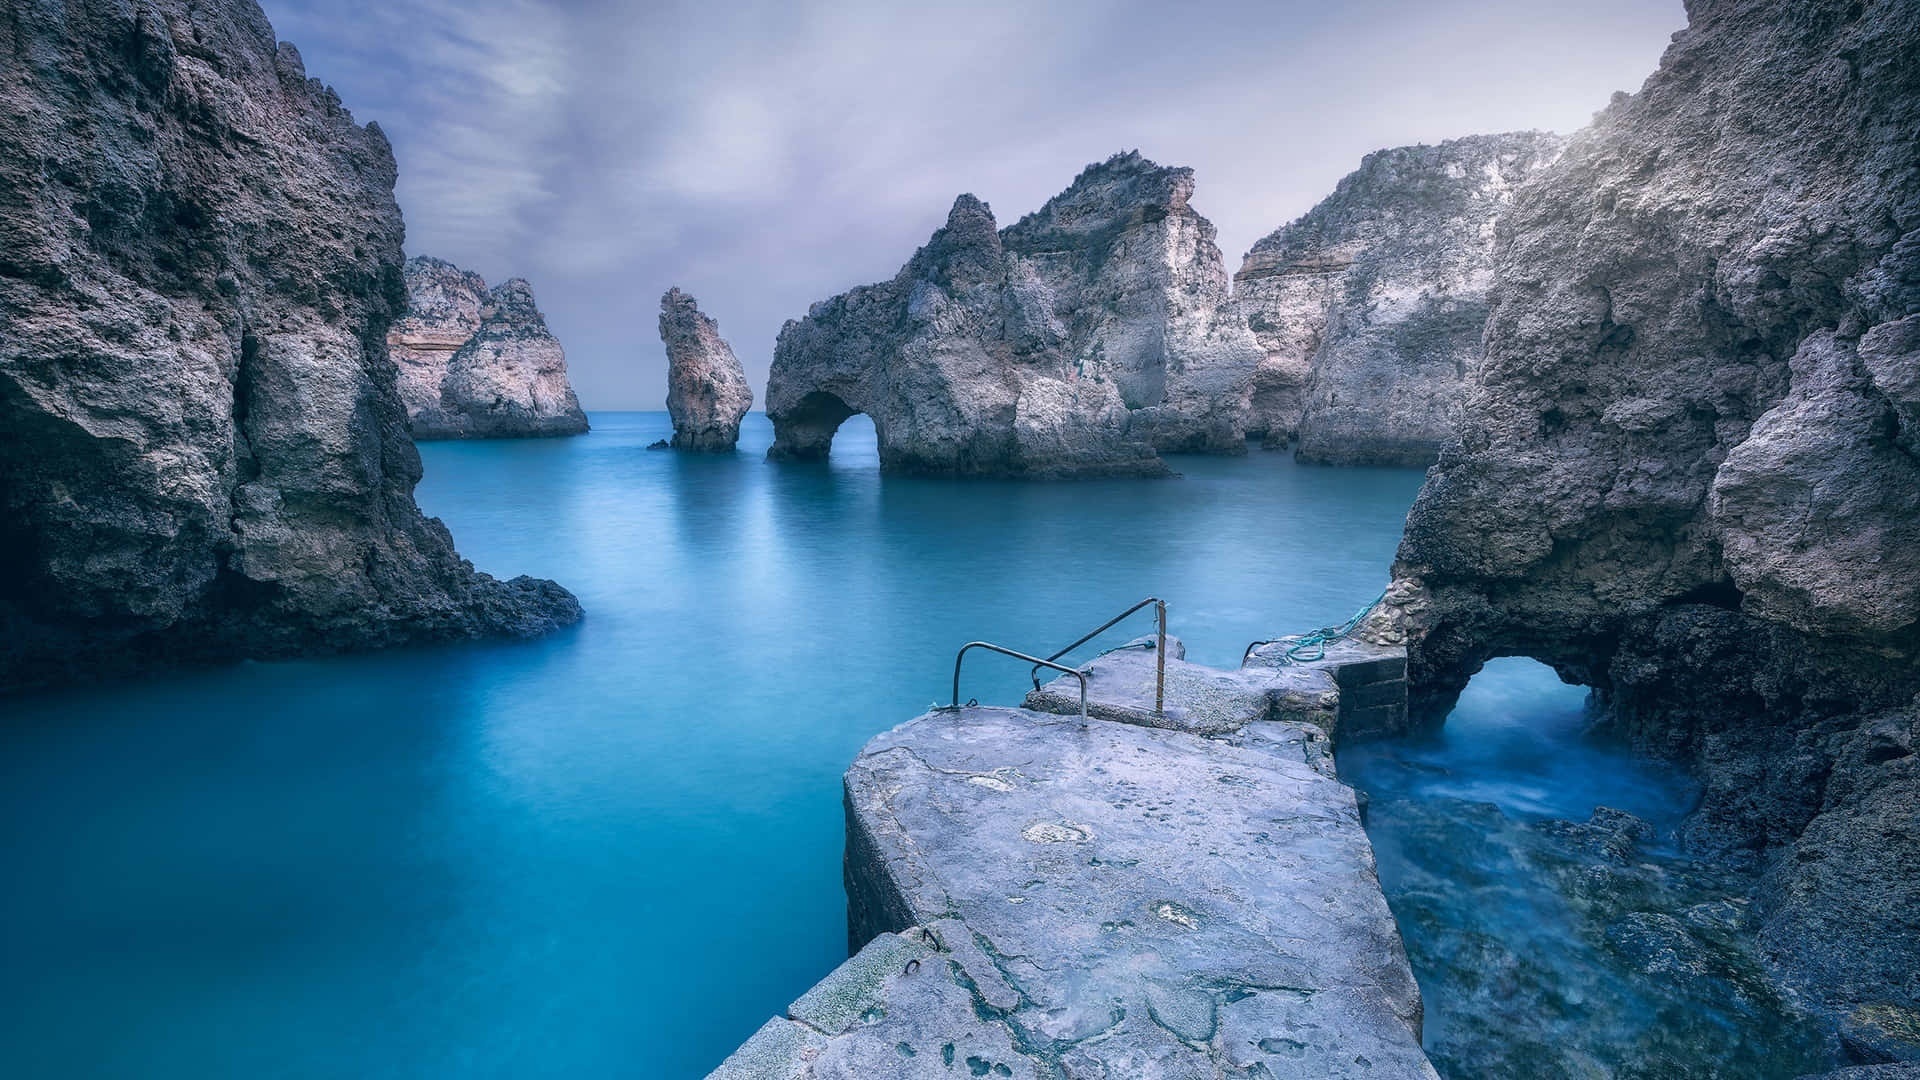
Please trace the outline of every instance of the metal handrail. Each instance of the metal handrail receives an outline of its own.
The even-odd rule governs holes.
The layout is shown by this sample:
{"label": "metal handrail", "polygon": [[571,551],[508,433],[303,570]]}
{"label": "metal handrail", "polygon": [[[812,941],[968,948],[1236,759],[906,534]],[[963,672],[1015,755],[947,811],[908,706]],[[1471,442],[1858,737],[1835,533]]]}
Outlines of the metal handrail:
{"label": "metal handrail", "polygon": [[956,656],[953,681],[952,708],[957,710],[960,706],[959,692],[961,668],[964,657],[969,650],[981,648],[1035,664],[1035,670],[1042,666],[1054,669],[1076,677],[1080,684],[1080,717],[1084,726],[1088,721],[1088,681],[1085,673],[1057,663],[1050,659],[1044,659],[1019,652],[985,641],[972,641],[962,646]]}
{"label": "metal handrail", "polygon": [[1040,688],[1038,673],[1041,666],[1059,667],[1053,663],[1122,621],[1134,613],[1150,604],[1156,606],[1157,625],[1156,652],[1156,714],[1164,713],[1164,688],[1166,628],[1166,603],[1155,597],[1149,597],[1135,604],[1089,633],[1035,665],[1030,674],[1036,690]]}

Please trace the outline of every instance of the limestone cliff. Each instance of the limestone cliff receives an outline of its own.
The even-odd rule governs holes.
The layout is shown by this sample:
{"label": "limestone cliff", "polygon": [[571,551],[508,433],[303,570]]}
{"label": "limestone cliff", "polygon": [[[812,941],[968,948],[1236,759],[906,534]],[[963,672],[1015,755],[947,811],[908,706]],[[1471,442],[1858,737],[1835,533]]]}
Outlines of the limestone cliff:
{"label": "limestone cliff", "polygon": [[671,446],[678,449],[732,451],[737,443],[741,419],[751,407],[753,395],[742,366],[710,317],[700,312],[696,300],[675,287],[662,296],[659,332],[668,357],[668,410],[674,426]]}
{"label": "limestone cliff", "polygon": [[1695,2],[1659,69],[1636,96],[1621,95],[1519,194],[1499,224],[1484,355],[1462,412],[1458,444],[1445,452],[1413,508],[1399,557],[1397,600],[1415,633],[1412,676],[1435,714],[1489,656],[1537,656],[1597,690],[1613,724],[1643,748],[1690,763],[1705,789],[1683,839],[1695,850],[1743,855],[1765,872],[1763,940],[1781,969],[1834,1011],[1848,1046],[1863,1059],[1920,1056],[1920,455],[1920,155],[1920,16],[1912,3]]}
{"label": "limestone cliff", "polygon": [[1473,136],[1370,153],[1325,201],[1255,244],[1235,277],[1236,297],[1265,353],[1255,375],[1251,426],[1274,448],[1298,438],[1300,459],[1337,464],[1430,465],[1447,437],[1468,370],[1478,353],[1492,274],[1494,223],[1518,184],[1557,155],[1564,140],[1546,132]]}
{"label": "limestone cliff", "polygon": [[578,618],[575,599],[550,581],[494,581],[459,558],[443,525],[420,514],[411,495],[421,471],[384,343],[388,323],[406,305],[393,154],[377,126],[358,127],[329,88],[306,77],[298,52],[282,44],[253,0],[145,0],[137,5],[14,5],[0,33],[0,261],[0,546],[9,568],[0,582],[0,690],[176,659],[276,655],[502,633],[534,634]]}
{"label": "limestone cliff", "polygon": [[839,423],[856,411],[872,416],[884,467],[897,470],[982,475],[1074,476],[1166,473],[1155,449],[1243,452],[1246,403],[1259,350],[1242,323],[1227,310],[1227,281],[1212,226],[1191,209],[1192,174],[1127,153],[1086,169],[1064,193],[1002,232],[986,205],[968,194],[957,199],[946,223],[892,281],[866,286],[821,303],[782,328],[766,400],[776,435],[773,457],[823,458]]}
{"label": "limestone cliff", "polygon": [[438,259],[420,256],[406,261],[409,309],[388,331],[388,345],[399,371],[399,387],[417,439],[565,436],[587,432],[588,421],[569,382],[564,351],[549,331],[526,280],[514,278],[491,290],[480,276]]}

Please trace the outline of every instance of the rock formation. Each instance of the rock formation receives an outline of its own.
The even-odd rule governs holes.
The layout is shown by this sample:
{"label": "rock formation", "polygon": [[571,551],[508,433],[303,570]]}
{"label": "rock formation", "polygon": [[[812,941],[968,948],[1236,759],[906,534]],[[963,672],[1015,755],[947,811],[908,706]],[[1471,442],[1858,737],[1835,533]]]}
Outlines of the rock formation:
{"label": "rock formation", "polygon": [[490,290],[480,276],[433,257],[414,257],[404,267],[410,306],[388,331],[389,350],[399,368],[399,387],[417,439],[486,438],[578,435],[588,430],[588,421],[568,380],[564,351],[548,329],[527,281],[515,277]]}
{"label": "rock formation", "polygon": [[367,647],[417,640],[541,632],[579,617],[575,598],[549,581],[494,581],[457,556],[444,525],[420,515],[411,494],[421,472],[384,344],[388,323],[406,304],[393,156],[377,126],[358,127],[329,88],[306,77],[298,52],[276,39],[254,0],[144,0],[140,5],[14,5],[0,35],[0,305],[0,548],[9,566],[0,589],[0,690],[164,661]]}
{"label": "rock formation", "polygon": [[1468,369],[1478,354],[1492,272],[1494,221],[1511,200],[1515,186],[1557,155],[1565,140],[1545,132],[1475,136],[1372,153],[1328,197],[1299,219],[1256,243],[1235,278],[1235,297],[1266,354],[1254,376],[1251,426],[1274,449],[1298,438],[1300,459],[1335,464],[1430,465],[1446,440]]}
{"label": "rock formation", "polygon": [[1227,281],[1212,225],[1191,209],[1192,173],[1126,153],[1089,168],[1039,211],[1000,231],[988,206],[968,194],[957,199],[946,223],[891,281],[863,287],[814,305],[805,318],[785,325],[776,348],[766,406],[776,429],[772,457],[824,458],[838,425],[855,411],[869,414],[877,431],[883,467],[901,471],[1025,476],[1158,475],[1167,471],[1154,450],[1243,453],[1246,403],[1260,349],[1227,303]]}
{"label": "rock formation", "polygon": [[709,451],[732,451],[737,443],[741,420],[750,408],[754,397],[741,365],[728,344],[719,334],[716,322],[702,313],[693,297],[673,287],[662,297],[659,330],[668,358],[668,410],[674,426],[672,448]]}
{"label": "rock formation", "polygon": [[1614,726],[1643,748],[1690,763],[1705,790],[1683,838],[1692,850],[1743,857],[1764,873],[1762,940],[1781,972],[1837,1016],[1843,1042],[1862,1061],[1920,1057],[1920,515],[1920,161],[1920,19],[1910,3],[1694,1],[1690,21],[1638,95],[1621,95],[1517,196],[1499,226],[1484,355],[1462,412],[1458,444],[1445,452],[1410,514],[1391,599],[1414,632],[1410,674],[1428,715],[1438,715],[1481,663],[1494,655],[1533,655],[1596,691]]}

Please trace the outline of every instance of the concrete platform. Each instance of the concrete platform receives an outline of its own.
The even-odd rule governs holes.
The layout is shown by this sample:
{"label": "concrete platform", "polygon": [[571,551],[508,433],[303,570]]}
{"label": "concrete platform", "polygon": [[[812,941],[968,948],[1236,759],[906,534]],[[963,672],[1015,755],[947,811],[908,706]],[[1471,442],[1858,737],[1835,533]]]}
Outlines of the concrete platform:
{"label": "concrete platform", "polygon": [[847,773],[849,934],[863,949],[751,1040],[714,1075],[732,1078],[1023,1076],[1090,1078],[1314,1077],[1433,1078],[1419,1044],[1420,997],[1382,893],[1352,794],[1316,758],[1317,727],[1250,719],[1225,737],[1016,709],[978,707],[930,713],[873,739]]}
{"label": "concrete platform", "polygon": [[[1239,670],[1223,670],[1186,662],[1184,645],[1170,635],[1165,666],[1165,706],[1155,712],[1156,657],[1153,637],[1140,638],[1095,658],[1080,669],[1088,675],[1089,715],[1120,722],[1204,734],[1226,734],[1256,721],[1281,721],[1317,725],[1335,740],[1398,732],[1404,728],[1406,713],[1405,650],[1349,640],[1329,644],[1322,659],[1289,662],[1284,659],[1289,642],[1277,642],[1254,649]],[[1025,706],[1041,711],[1078,715],[1079,680],[1063,674],[1026,696]]]}

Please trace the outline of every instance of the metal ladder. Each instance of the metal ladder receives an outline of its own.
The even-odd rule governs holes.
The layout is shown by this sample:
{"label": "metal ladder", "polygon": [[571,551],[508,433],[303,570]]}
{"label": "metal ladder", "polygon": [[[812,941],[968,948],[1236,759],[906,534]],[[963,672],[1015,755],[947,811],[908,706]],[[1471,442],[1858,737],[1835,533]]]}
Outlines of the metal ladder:
{"label": "metal ladder", "polygon": [[1067,646],[1044,658],[1030,655],[985,641],[972,641],[962,646],[956,655],[952,688],[952,703],[948,708],[957,710],[961,707],[959,690],[962,665],[966,654],[972,649],[983,649],[1031,663],[1033,667],[1030,673],[1035,689],[1040,689],[1039,671],[1044,667],[1076,677],[1080,686],[1080,716],[1084,724],[1088,719],[1088,680],[1084,671],[1066,666],[1057,661],[1150,604],[1156,608],[1156,686],[1155,715],[1164,714],[1164,687],[1166,644],[1166,603],[1155,597],[1148,597],[1135,604]]}

